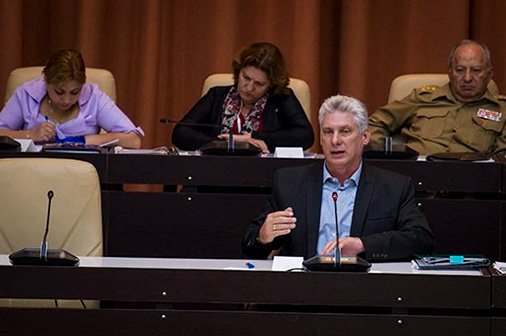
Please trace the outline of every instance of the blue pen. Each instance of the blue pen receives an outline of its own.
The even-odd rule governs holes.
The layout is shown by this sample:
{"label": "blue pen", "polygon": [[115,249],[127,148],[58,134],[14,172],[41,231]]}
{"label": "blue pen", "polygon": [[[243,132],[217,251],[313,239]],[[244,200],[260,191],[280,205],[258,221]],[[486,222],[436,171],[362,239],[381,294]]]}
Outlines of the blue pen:
{"label": "blue pen", "polygon": [[59,125],[58,124],[47,116],[45,116],[45,120],[55,126]]}
{"label": "blue pen", "polygon": [[246,266],[248,269],[251,269],[255,268],[255,265],[249,262],[248,263],[247,261]]}

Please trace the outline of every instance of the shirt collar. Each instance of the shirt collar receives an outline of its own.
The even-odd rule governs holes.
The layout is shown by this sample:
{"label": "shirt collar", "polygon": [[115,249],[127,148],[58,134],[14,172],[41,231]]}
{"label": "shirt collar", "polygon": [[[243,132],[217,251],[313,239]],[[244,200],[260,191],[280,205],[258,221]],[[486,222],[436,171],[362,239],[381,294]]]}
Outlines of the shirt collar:
{"label": "shirt collar", "polygon": [[[47,93],[47,85],[45,81],[42,76],[38,78],[28,83],[27,82],[26,90],[29,95],[36,101],[40,103]],[[82,88],[79,98],[79,105],[82,106],[88,102],[91,96],[91,91],[92,86],[85,83]]]}
{"label": "shirt collar", "polygon": [[[444,97],[453,102],[459,104],[463,104],[459,102],[455,96],[452,91],[449,83],[447,83],[447,84],[436,89],[432,95],[431,100],[431,101],[435,101],[439,98]],[[478,102],[484,99],[488,100],[498,105],[499,105],[499,101],[497,96],[494,96],[487,88],[487,90],[483,96],[476,102]]]}
{"label": "shirt collar", "polygon": [[[357,169],[348,180],[352,180],[357,187],[359,184],[362,168],[362,163],[363,165],[362,161]],[[324,164],[323,173],[323,183],[324,183],[329,180],[333,181],[337,181],[337,178],[333,177],[329,172],[326,165],[326,161]]]}

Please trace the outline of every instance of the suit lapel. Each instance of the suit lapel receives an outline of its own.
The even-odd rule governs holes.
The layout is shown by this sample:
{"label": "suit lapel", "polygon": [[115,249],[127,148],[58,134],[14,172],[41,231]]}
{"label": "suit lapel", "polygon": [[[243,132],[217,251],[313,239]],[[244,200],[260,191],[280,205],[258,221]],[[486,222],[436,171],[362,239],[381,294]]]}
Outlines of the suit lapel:
{"label": "suit lapel", "polygon": [[361,235],[363,228],[368,207],[372,197],[374,191],[375,181],[374,176],[366,172],[367,170],[367,166],[364,162],[363,165],[358,188],[356,196],[352,220],[352,224],[350,230],[350,236],[357,237]]}
{"label": "suit lapel", "polygon": [[316,252],[316,247],[319,228],[323,182],[322,180],[323,176],[323,163],[318,165],[314,165],[308,177],[306,185],[306,220],[307,240],[306,244],[307,248],[306,255],[309,257],[313,256]]}

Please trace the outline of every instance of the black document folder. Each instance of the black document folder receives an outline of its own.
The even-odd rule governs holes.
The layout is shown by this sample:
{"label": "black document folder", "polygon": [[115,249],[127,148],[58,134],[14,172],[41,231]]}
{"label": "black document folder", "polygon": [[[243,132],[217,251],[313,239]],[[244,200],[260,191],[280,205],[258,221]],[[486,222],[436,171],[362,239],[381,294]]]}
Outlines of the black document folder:
{"label": "black document folder", "polygon": [[405,160],[417,160],[419,156],[419,153],[406,146],[403,144],[398,144],[392,145],[385,149],[383,145],[369,144],[364,147],[363,157],[367,159],[382,159]]}
{"label": "black document folder", "polygon": [[49,152],[70,153],[101,153],[102,150],[100,146],[94,145],[89,145],[78,143],[53,143],[49,144],[44,144],[41,151],[44,152]]}

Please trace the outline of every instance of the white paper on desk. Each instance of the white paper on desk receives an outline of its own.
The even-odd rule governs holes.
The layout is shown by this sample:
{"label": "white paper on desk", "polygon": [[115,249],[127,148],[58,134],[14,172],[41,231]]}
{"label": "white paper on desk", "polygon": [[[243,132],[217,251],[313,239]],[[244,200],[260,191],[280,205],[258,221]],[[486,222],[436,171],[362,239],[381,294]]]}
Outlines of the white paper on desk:
{"label": "white paper on desk", "polygon": [[276,147],[275,150],[274,157],[281,158],[304,158],[304,156],[303,151],[301,147]]}
{"label": "white paper on desk", "polygon": [[501,274],[505,274],[506,272],[506,262],[501,262],[497,261],[493,263],[493,267]]}
{"label": "white paper on desk", "polygon": [[303,257],[294,257],[278,256],[274,256],[272,267],[273,272],[274,271],[286,271],[292,269],[302,269],[303,267]]}
{"label": "white paper on desk", "polygon": [[42,147],[42,145],[35,145],[35,143],[30,139],[17,139],[13,139],[21,144],[21,152],[40,152]]}
{"label": "white paper on desk", "polygon": [[101,148],[106,147],[114,147],[113,145],[119,142],[119,139],[113,139],[113,140],[103,143],[99,145]]}

